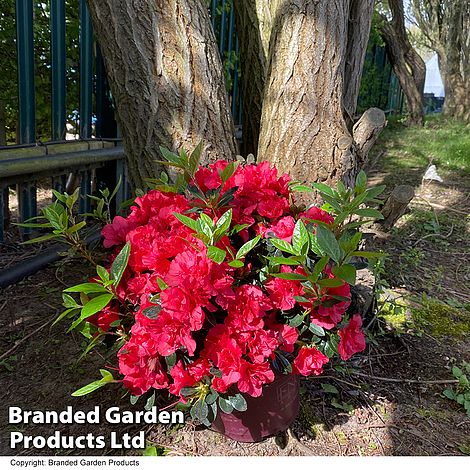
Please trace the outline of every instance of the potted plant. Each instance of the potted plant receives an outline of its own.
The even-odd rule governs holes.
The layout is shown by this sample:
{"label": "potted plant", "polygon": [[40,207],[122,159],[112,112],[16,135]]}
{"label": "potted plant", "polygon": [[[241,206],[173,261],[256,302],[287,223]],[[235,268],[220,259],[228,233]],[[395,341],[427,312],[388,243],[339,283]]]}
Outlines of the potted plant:
{"label": "potted plant", "polygon": [[[360,314],[346,312],[350,303],[350,287],[356,280],[355,256],[375,256],[358,250],[361,239],[360,224],[380,216],[379,211],[363,206],[371,202],[383,191],[383,187],[367,189],[365,173],[361,172],[352,190],[339,183],[335,190],[320,182],[309,185],[292,182],[287,174],[281,176],[266,162],[258,163],[218,161],[206,167],[199,166],[200,144],[191,155],[161,149],[165,160],[161,163],[177,168],[173,184],[165,173],[148,183],[154,188],[134,199],[128,217],[117,216],[102,229],[103,245],[109,252],[108,262],[96,267],[97,277],[64,290],[65,311],[60,317],[75,318],[70,328],[80,330],[90,341],[88,351],[107,336],[116,342],[120,379],[115,379],[109,371],[101,370],[103,378],[77,391],[74,395],[82,395],[111,382],[121,381],[131,394],[131,399],[160,390],[172,395],[189,410],[193,418],[235,439],[254,442],[288,427],[298,412],[298,377],[322,374],[325,366],[336,357],[346,360],[366,347]],[[74,219],[71,207],[76,196],[56,193],[57,201],[43,213],[56,235],[76,245],[72,235],[82,230],[84,223]],[[324,202],[322,207],[305,207],[296,200],[297,192],[319,192]],[[107,191],[92,216],[106,221],[105,208],[110,199]]]}

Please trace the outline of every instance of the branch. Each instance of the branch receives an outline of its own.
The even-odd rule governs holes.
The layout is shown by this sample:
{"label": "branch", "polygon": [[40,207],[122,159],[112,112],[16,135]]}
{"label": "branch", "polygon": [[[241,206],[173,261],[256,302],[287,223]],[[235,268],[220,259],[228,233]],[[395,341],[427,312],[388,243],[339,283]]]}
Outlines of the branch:
{"label": "branch", "polygon": [[359,166],[363,166],[367,158],[368,153],[374,144],[383,128],[385,127],[387,122],[383,111],[377,108],[370,108],[365,112],[353,127],[353,138],[356,146],[357,154],[359,161]]}

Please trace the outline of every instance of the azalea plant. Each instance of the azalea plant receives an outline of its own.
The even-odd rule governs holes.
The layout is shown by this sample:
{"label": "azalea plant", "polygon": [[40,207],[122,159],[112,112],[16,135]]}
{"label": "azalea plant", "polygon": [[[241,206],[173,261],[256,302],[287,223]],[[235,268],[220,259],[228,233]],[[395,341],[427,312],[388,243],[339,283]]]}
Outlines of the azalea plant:
{"label": "azalea plant", "polygon": [[[281,175],[266,162],[258,163],[218,161],[208,166],[199,166],[201,144],[189,155],[183,151],[178,155],[162,148],[163,164],[177,168],[173,183],[165,173],[150,182],[152,189],[136,198],[127,217],[117,216],[102,229],[103,245],[109,252],[108,262],[96,266],[96,278],[64,290],[65,311],[60,318],[74,317],[71,329],[78,328],[89,340],[88,351],[108,336],[115,340],[120,378],[116,380],[108,370],[101,370],[103,378],[77,391],[74,395],[82,395],[110,382],[121,381],[133,399],[156,389],[166,391],[190,408],[192,416],[209,426],[220,410],[227,413],[246,410],[245,396],[260,397],[266,385],[274,381],[277,374],[319,375],[330,361],[347,359],[366,348],[360,313],[347,311],[351,301],[351,287],[356,282],[356,257],[373,257],[377,254],[358,251],[361,240],[360,225],[382,215],[370,207],[384,187],[367,188],[366,175],[361,171],[352,190],[339,183],[335,189],[321,183],[309,185],[292,182],[287,174]],[[297,201],[298,192],[318,192],[324,203],[322,207],[306,207]],[[68,210],[67,194],[58,194],[52,213]],[[56,238],[70,230],[68,219],[59,215],[60,225],[55,227]]]}

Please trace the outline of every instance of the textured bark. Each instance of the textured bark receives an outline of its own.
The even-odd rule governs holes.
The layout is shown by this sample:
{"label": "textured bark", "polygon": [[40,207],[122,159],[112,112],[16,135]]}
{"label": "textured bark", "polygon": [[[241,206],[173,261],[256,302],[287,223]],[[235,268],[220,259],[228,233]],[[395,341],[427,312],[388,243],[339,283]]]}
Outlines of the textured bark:
{"label": "textured bark", "polygon": [[381,227],[387,230],[391,228],[395,223],[405,212],[409,204],[415,195],[414,187],[407,185],[398,185],[392,192],[389,197],[385,202],[381,212],[384,217],[379,223]]}
{"label": "textured bark", "polygon": [[373,4],[372,0],[355,2],[346,0],[336,1],[320,0],[313,2],[306,0],[284,1],[277,11],[271,37],[267,79],[264,94],[258,160],[267,160],[276,165],[281,172],[288,171],[294,179],[302,181],[321,181],[329,183],[342,179],[348,185],[352,184],[361,165],[357,157],[357,146],[362,144],[354,141],[351,134],[352,118],[357,100],[358,88],[357,83],[362,70],[366,40],[369,33]]}
{"label": "textured bark", "polygon": [[236,23],[240,44],[241,72],[241,90],[243,98],[243,130],[242,155],[251,153],[256,156],[258,146],[264,89],[266,78],[269,49],[272,27],[281,0],[235,0]]}
{"label": "textured bark", "polygon": [[155,175],[156,167],[155,161],[161,159],[158,147],[162,145],[177,151],[183,148],[191,151],[201,140],[207,145],[203,157],[206,162],[221,158],[232,159],[236,153],[236,144],[220,58],[205,3],[200,0],[137,0],[130,2],[123,0],[87,0],[95,32],[103,54],[106,69],[117,112],[117,120],[122,133],[127,159],[130,179],[134,188],[145,186],[144,179]]}
{"label": "textured bark", "polygon": [[466,0],[412,0],[413,13],[421,30],[425,36],[429,45],[438,55],[440,68],[445,90],[445,99],[443,113],[450,117],[461,119],[470,123],[470,2]]}
{"label": "textured bark", "polygon": [[366,0],[351,0],[348,22],[348,27],[347,48],[346,52],[343,91],[343,102],[345,117],[349,129],[353,125],[362,75],[363,66],[366,54],[374,6],[374,1]]}
{"label": "textured bark", "polygon": [[387,51],[390,58],[394,71],[405,94],[408,111],[408,124],[413,125],[424,125],[424,102],[423,97],[426,69],[424,61],[415,50],[410,43],[405,26],[405,20],[403,0],[389,0],[388,3],[392,17],[389,21],[385,15],[382,15],[381,33],[386,45]]}

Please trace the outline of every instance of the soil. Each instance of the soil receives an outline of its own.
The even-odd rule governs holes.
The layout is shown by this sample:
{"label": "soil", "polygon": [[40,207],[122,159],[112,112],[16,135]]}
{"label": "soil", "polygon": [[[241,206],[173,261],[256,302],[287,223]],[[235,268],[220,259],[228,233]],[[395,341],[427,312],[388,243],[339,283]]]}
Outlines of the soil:
{"label": "soil", "polygon": [[[419,170],[391,175],[381,170],[380,163],[369,171],[373,185],[385,180],[389,192],[395,183],[406,180],[417,187],[419,197],[413,201],[409,214],[403,217],[392,231],[377,241],[375,247],[390,253],[384,277],[388,283],[386,293],[407,299],[405,319],[400,328],[394,328],[378,315],[371,318],[367,350],[352,359],[347,369],[325,371],[325,375],[301,381],[301,412],[288,431],[254,444],[237,443],[189,421],[184,425],[171,426],[113,425],[109,424],[67,425],[8,424],[8,406],[19,406],[25,410],[64,410],[69,404],[77,410],[90,410],[98,404],[103,410],[114,405],[122,409],[143,409],[142,399],[133,408],[118,383],[112,384],[82,398],[71,398],[72,391],[100,377],[97,370],[105,364],[115,367],[115,359],[103,357],[100,351],[91,352],[84,360],[77,362],[83,346],[79,333],[67,333],[67,321],[50,326],[61,310],[61,289],[88,277],[85,267],[76,262],[59,262],[0,292],[0,401],[1,455],[140,455],[142,451],[121,449],[10,449],[10,433],[17,430],[27,435],[49,435],[57,431],[67,435],[108,435],[115,430],[119,435],[145,430],[147,440],[159,455],[247,455],[251,456],[300,455],[435,456],[466,455],[470,453],[470,420],[462,406],[442,396],[445,388],[453,385],[452,366],[470,360],[470,335],[453,335],[445,330],[436,332],[424,323],[412,323],[421,313],[423,294],[463,312],[470,301],[469,278],[470,241],[468,224],[470,177],[459,174],[445,175],[444,184],[421,183]],[[10,238],[2,247],[0,264],[4,266],[24,260],[26,251]]]}

